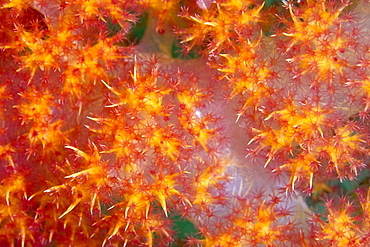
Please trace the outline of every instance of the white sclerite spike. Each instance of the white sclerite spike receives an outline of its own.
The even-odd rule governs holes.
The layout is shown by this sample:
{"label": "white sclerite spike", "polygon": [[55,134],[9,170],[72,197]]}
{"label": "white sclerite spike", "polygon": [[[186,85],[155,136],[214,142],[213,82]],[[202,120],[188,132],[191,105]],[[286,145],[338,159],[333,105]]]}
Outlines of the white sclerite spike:
{"label": "white sclerite spike", "polygon": [[202,118],[202,115],[200,111],[198,109],[197,111],[196,109],[195,114],[198,118]]}
{"label": "white sclerite spike", "polygon": [[197,3],[198,7],[204,10],[208,9],[211,5],[212,4],[212,0],[197,0]]}

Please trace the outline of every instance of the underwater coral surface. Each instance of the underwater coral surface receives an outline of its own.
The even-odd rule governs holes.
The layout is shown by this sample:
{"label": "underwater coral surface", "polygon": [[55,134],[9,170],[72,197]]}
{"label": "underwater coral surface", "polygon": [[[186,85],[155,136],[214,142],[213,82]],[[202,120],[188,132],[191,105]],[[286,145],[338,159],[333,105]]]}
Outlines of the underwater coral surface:
{"label": "underwater coral surface", "polygon": [[208,247],[271,246],[366,246],[370,239],[369,145],[370,129],[370,2],[366,0],[290,0],[276,1],[245,0],[32,0],[0,0],[0,246],[204,246]]}

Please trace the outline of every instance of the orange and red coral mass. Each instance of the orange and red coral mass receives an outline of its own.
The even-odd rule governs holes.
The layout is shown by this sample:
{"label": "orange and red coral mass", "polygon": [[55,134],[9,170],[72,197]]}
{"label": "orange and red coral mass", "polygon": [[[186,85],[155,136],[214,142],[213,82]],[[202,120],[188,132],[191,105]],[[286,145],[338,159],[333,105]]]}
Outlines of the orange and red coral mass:
{"label": "orange and red coral mass", "polygon": [[[359,184],[357,190],[342,198],[333,196],[326,200],[324,212],[316,212],[308,207],[304,199],[312,194],[317,201],[323,192],[334,192],[324,183],[337,179],[341,181],[358,179],[367,172],[369,149],[370,60],[369,18],[370,4],[366,0],[288,1],[230,0],[200,1],[149,0],[133,1],[126,0],[18,1],[9,0],[0,2],[0,226],[0,246],[165,246],[178,245],[201,246],[365,246],[369,239],[369,196],[368,183]],[[199,234],[183,239],[176,239],[173,218],[177,214],[193,223]],[[140,28],[145,29],[144,37],[136,33]]]}

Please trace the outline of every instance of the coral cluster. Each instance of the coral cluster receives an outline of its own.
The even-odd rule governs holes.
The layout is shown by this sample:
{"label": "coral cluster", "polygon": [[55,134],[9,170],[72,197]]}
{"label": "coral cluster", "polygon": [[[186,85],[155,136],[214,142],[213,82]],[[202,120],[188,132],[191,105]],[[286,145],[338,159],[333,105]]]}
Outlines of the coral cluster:
{"label": "coral cluster", "polygon": [[[367,178],[369,148],[370,66],[370,2],[363,0],[290,1],[230,0],[138,0],[50,0],[1,0],[0,5],[0,241],[1,246],[262,246],[365,246],[369,239],[370,197]],[[197,230],[182,237],[176,225],[179,218],[192,223]],[[352,183],[353,187],[344,193],[341,184]]]}

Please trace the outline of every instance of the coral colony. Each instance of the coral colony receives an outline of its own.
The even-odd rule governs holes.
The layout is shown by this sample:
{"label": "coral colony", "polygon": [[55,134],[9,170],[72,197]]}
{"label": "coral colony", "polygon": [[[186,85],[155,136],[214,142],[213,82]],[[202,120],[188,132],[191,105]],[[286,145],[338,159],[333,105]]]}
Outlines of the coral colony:
{"label": "coral colony", "polygon": [[30,0],[1,0],[0,7],[0,246],[7,246],[276,246],[367,246],[370,240],[370,199],[368,169],[370,122],[370,2],[366,0],[303,0],[299,1],[221,0]]}

